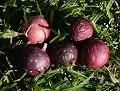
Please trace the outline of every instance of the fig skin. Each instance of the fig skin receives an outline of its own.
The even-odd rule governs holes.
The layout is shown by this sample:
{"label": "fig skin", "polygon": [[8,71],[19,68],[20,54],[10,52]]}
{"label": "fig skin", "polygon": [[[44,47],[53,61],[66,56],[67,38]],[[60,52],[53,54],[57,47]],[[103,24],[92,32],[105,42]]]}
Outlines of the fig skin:
{"label": "fig skin", "polygon": [[22,31],[25,35],[30,45],[31,44],[35,44],[44,42],[48,37],[50,33],[50,27],[48,23],[43,17],[39,16],[32,16],[28,18],[27,22],[24,22],[21,29],[22,29]]}
{"label": "fig skin", "polygon": [[70,26],[69,29],[69,34],[71,39],[77,42],[77,41],[81,41],[91,37],[93,34],[93,27],[90,21],[90,20],[87,19],[82,17],[77,18]]}
{"label": "fig skin", "polygon": [[79,59],[80,63],[85,65],[89,68],[95,69],[103,67],[109,60],[109,48],[108,47],[103,41],[95,39],[89,39],[91,40],[87,40],[86,44],[84,44],[84,45],[80,51],[80,53],[79,51],[80,55]]}
{"label": "fig skin", "polygon": [[50,59],[47,53],[38,47],[34,46],[30,46],[23,49],[25,50],[21,53],[23,53],[21,57],[21,60],[23,67],[29,75],[34,76],[41,74],[42,74],[46,71],[47,71],[50,65]]}
{"label": "fig skin", "polygon": [[49,49],[48,53],[51,59],[52,64],[60,65],[69,66],[74,65],[77,59],[78,53],[77,49],[72,42],[61,42],[59,43],[53,44],[50,46],[49,47],[48,51]]}

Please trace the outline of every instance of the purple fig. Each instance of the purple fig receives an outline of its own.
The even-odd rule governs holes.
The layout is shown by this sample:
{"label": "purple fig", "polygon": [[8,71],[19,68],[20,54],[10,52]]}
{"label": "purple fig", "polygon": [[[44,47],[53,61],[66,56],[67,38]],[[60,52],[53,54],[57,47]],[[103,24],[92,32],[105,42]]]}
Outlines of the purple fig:
{"label": "purple fig", "polygon": [[57,64],[61,65],[68,66],[75,64],[75,63],[77,59],[78,53],[77,49],[74,45],[73,43],[67,42],[61,42],[63,43],[58,43],[51,46],[53,47],[50,47],[49,55],[53,64]]}
{"label": "purple fig", "polygon": [[79,17],[81,18],[79,18],[76,20],[70,25],[69,32],[71,39],[75,41],[81,41],[91,37],[93,34],[93,27],[90,21],[91,20],[89,20],[85,18]]}
{"label": "purple fig", "polygon": [[29,74],[33,76],[35,76],[39,74],[43,74],[46,70],[47,71],[50,65],[50,59],[47,53],[41,49],[35,46],[28,46],[30,47],[26,47],[24,50],[24,51],[22,55],[22,59],[21,57],[24,67],[24,68],[27,72]]}
{"label": "purple fig", "polygon": [[102,41],[101,40],[91,39],[92,40],[88,40],[84,45],[81,50],[80,53],[80,59],[79,60],[81,64],[84,64],[90,68],[94,69],[99,68],[100,68],[106,64],[109,60],[109,49],[107,45]]}

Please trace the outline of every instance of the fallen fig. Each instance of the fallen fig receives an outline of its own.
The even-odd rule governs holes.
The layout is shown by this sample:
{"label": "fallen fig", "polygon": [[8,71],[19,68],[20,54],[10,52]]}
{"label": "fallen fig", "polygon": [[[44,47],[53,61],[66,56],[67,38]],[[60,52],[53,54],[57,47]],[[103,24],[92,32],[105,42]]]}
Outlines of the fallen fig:
{"label": "fallen fig", "polygon": [[50,27],[48,23],[43,17],[37,16],[33,16],[29,17],[27,21],[23,23],[22,29],[21,27],[23,33],[24,33],[27,39],[29,44],[35,44],[44,42],[48,37],[50,33]]}
{"label": "fallen fig", "polygon": [[82,48],[80,52],[79,50],[80,55],[78,56],[80,56],[79,59],[80,63],[85,65],[90,68],[95,69],[100,68],[106,64],[109,60],[109,48],[108,47],[103,41],[95,39],[89,39],[91,40],[87,40],[87,41]]}
{"label": "fallen fig", "polygon": [[77,19],[70,25],[69,30],[69,34],[71,39],[75,41],[81,41],[91,37],[93,34],[93,27],[90,21],[91,20],[89,20],[85,18],[81,17]]}
{"label": "fallen fig", "polygon": [[48,48],[50,49],[48,53],[50,57],[53,64],[62,65],[67,66],[74,65],[77,59],[78,53],[77,49],[74,45],[73,43],[69,42],[62,42],[54,44],[50,47]]}
{"label": "fallen fig", "polygon": [[27,73],[33,76],[35,76],[39,74],[43,74],[46,70],[47,71],[50,65],[50,59],[47,53],[43,50],[38,47],[34,46],[30,46],[25,48],[23,53],[21,57],[23,57],[21,59],[22,65],[23,63],[23,67],[27,72]]}

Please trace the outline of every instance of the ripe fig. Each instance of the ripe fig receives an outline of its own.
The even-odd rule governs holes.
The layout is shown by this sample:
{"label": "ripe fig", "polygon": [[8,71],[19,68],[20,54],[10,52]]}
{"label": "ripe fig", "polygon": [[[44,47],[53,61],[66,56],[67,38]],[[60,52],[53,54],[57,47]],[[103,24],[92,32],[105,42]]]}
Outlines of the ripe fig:
{"label": "ripe fig", "polygon": [[27,39],[30,44],[35,44],[44,42],[48,37],[50,33],[50,27],[48,23],[43,17],[37,16],[30,16],[32,17],[28,18],[27,22],[24,22],[22,28],[22,32],[24,32]]}
{"label": "ripe fig", "polygon": [[95,39],[90,39],[92,40],[88,40],[84,45],[81,50],[80,53],[80,60],[79,58],[80,63],[84,64],[90,68],[94,69],[99,68],[100,68],[106,64],[108,62],[109,58],[109,48],[108,47],[103,41]]}
{"label": "ripe fig", "polygon": [[90,21],[91,20],[89,20],[85,18],[79,17],[81,18],[79,18],[73,22],[70,26],[69,30],[69,34],[72,40],[77,41],[81,41],[91,37],[93,34],[93,27]]}
{"label": "ripe fig", "polygon": [[68,66],[75,64],[75,63],[77,59],[78,53],[77,49],[74,45],[73,43],[69,42],[59,42],[61,43],[57,43],[53,45],[50,47],[48,48],[50,49],[48,53],[50,57],[53,64],[61,65]]}
{"label": "ripe fig", "polygon": [[22,57],[21,60],[24,68],[27,72],[29,74],[33,76],[35,76],[39,74],[43,74],[46,70],[47,71],[50,65],[50,59],[47,53],[41,49],[35,46],[30,46],[25,48],[23,53],[21,57]]}

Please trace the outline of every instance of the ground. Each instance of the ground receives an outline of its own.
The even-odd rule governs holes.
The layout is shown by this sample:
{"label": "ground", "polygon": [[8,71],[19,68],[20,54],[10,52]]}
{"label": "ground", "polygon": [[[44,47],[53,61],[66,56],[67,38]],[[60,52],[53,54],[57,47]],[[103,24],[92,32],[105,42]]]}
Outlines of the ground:
{"label": "ground", "polygon": [[[120,54],[119,50],[120,36],[120,1],[118,0],[44,0],[4,0],[0,5],[0,10],[1,14],[0,15],[0,91],[120,91]],[[47,44],[53,43],[58,41],[69,40],[68,30],[68,26],[72,23],[73,20],[80,16],[87,18],[92,22],[94,29],[94,38],[103,40],[108,46],[110,50],[110,59],[107,65],[99,69],[93,70],[79,64],[73,65],[75,66],[65,67],[51,67],[45,74],[34,77],[29,76],[19,65],[18,67],[19,59],[19,49],[22,45],[26,44],[26,41],[23,35],[20,30],[21,27],[23,22],[27,20],[28,17],[33,15],[40,15],[46,19],[49,22],[51,29],[52,34],[50,36],[45,42],[49,43]],[[42,44],[39,44],[35,46],[42,46]]]}

